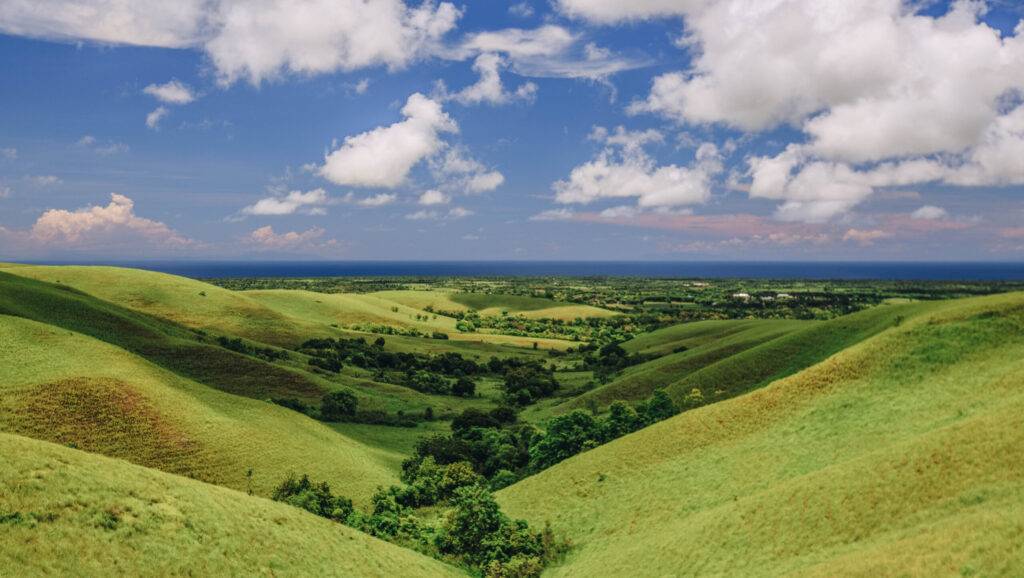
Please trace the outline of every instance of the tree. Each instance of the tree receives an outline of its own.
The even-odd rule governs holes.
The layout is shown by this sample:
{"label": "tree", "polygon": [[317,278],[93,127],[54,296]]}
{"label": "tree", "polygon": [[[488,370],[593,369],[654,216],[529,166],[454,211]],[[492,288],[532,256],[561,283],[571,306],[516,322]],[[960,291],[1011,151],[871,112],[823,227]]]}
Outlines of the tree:
{"label": "tree", "polygon": [[542,470],[583,451],[588,442],[596,442],[600,436],[598,425],[594,418],[584,410],[575,410],[567,414],[553,418],[549,423],[546,433],[535,443],[530,447],[530,467],[535,471]]}
{"label": "tree", "polygon": [[311,482],[307,474],[298,479],[291,473],[273,492],[272,498],[306,510],[319,516],[346,523],[354,511],[352,501],[346,498],[332,494],[329,485],[325,482],[317,484]]}
{"label": "tree", "polygon": [[638,412],[647,424],[655,423],[673,416],[679,413],[679,409],[672,401],[664,389],[656,389],[651,398],[645,401],[638,406]]}
{"label": "tree", "polygon": [[692,388],[690,392],[683,398],[683,405],[690,408],[694,408],[704,404],[704,399],[701,390],[697,388]]}
{"label": "tree", "polygon": [[452,508],[446,515],[436,540],[436,545],[441,552],[465,558],[473,565],[479,566],[488,562],[487,554],[484,550],[485,541],[492,535],[498,533],[506,519],[490,492],[480,485],[456,489],[452,501]]}
{"label": "tree", "polygon": [[452,394],[461,397],[472,397],[475,395],[476,385],[472,380],[466,377],[460,377],[456,382],[452,388]]}
{"label": "tree", "polygon": [[354,417],[356,413],[358,405],[358,401],[355,395],[350,392],[343,390],[331,392],[323,396],[321,406],[321,418],[325,421],[343,421],[348,418]]}
{"label": "tree", "polygon": [[602,422],[600,427],[601,431],[601,441],[607,442],[637,430],[643,425],[642,420],[635,409],[619,399],[612,403],[609,409],[609,414]]}

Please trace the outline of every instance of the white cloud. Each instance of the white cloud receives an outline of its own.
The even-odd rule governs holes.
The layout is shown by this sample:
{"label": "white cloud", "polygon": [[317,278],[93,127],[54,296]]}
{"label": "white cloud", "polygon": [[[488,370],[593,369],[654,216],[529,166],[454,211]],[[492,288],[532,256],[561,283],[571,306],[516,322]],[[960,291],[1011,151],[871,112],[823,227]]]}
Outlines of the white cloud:
{"label": "white cloud", "polygon": [[464,218],[470,216],[474,214],[474,212],[468,209],[461,207],[454,207],[448,211],[447,217],[451,219],[459,219]]}
{"label": "white cloud", "polygon": [[575,215],[573,210],[565,208],[560,208],[556,209],[551,209],[543,211],[530,217],[530,221],[558,221],[571,220]]}
{"label": "white cloud", "polygon": [[397,200],[397,194],[382,193],[375,195],[360,200],[356,202],[358,205],[366,207],[378,207],[390,204]]}
{"label": "white cloud", "polygon": [[624,21],[634,21],[667,16],[682,15],[708,2],[705,0],[633,0],[626,2],[619,0],[556,0],[556,6],[563,13],[570,16],[584,19],[597,23],[607,24]]}
{"label": "white cloud", "polygon": [[876,229],[868,230],[863,230],[851,228],[843,236],[843,241],[852,241],[864,246],[870,245],[878,240],[888,238],[893,235],[888,232]]}
{"label": "white cloud", "polygon": [[108,156],[128,152],[131,148],[124,143],[114,142],[108,142],[107,144],[99,145],[99,141],[92,135],[83,135],[76,143],[77,146],[91,150],[97,154],[103,156]]}
{"label": "white cloud", "polygon": [[450,202],[450,197],[439,190],[428,190],[421,194],[418,200],[418,204],[427,206],[443,204]]}
{"label": "white cloud", "polygon": [[222,83],[229,84],[243,78],[255,84],[288,73],[307,75],[353,70],[371,66],[404,67],[421,55],[430,52],[461,16],[452,3],[427,0],[418,6],[408,6],[401,0],[182,0],[171,2],[152,0],[96,0],[86,3],[74,0],[8,0],[0,4],[0,31],[10,34],[65,40],[85,40],[105,43],[204,49]]}
{"label": "white cloud", "polygon": [[134,202],[124,195],[112,194],[110,203],[106,206],[92,206],[72,211],[57,209],[51,209],[42,214],[31,229],[31,238],[38,242],[49,245],[59,245],[82,246],[90,244],[112,243],[124,238],[134,238],[162,245],[179,246],[191,245],[192,241],[178,234],[163,223],[137,216],[134,212]]}
{"label": "white cloud", "polygon": [[714,144],[704,143],[697,151],[694,166],[686,168],[675,165],[660,166],[641,148],[644,143],[660,140],[660,134],[655,132],[628,132],[621,128],[612,133],[598,127],[591,134],[591,138],[604,141],[606,147],[595,159],[574,168],[568,179],[554,184],[557,202],[587,204],[600,199],[637,197],[638,207],[671,207],[705,202],[709,198],[712,178],[722,170],[720,156]]}
{"label": "white cloud", "polygon": [[79,146],[85,147],[89,147],[93,145],[97,142],[95,137],[88,135],[84,135],[75,143]]}
{"label": "white cloud", "polygon": [[493,53],[484,53],[477,57],[472,67],[480,76],[478,82],[465,88],[450,97],[465,105],[484,103],[495,105],[505,104],[516,101],[525,101],[530,102],[534,100],[537,90],[536,84],[529,82],[521,84],[513,93],[506,90],[501,80],[500,71],[506,64],[500,55]]}
{"label": "white cloud", "polygon": [[326,232],[323,228],[315,227],[299,232],[293,231],[277,234],[270,225],[253,230],[245,239],[246,243],[264,250],[286,251],[307,250],[319,250],[338,247],[339,243],[334,239],[320,241],[324,236]]}
{"label": "white cloud", "polygon": [[9,186],[0,185],[0,199],[6,198],[10,196],[12,192],[12,190]]}
{"label": "white cloud", "polygon": [[16,148],[10,147],[0,149],[0,157],[9,160],[15,160],[18,156],[18,152]]}
{"label": "white cloud", "polygon": [[476,53],[503,53],[515,59],[528,57],[551,56],[561,54],[566,50],[576,41],[576,37],[565,28],[555,25],[545,25],[534,29],[524,29],[512,28],[496,31],[486,31],[469,35],[462,45],[464,50]]}
{"label": "white cloud", "polygon": [[436,211],[423,209],[409,214],[405,215],[405,218],[409,220],[427,220],[436,219],[441,215]]}
{"label": "white cloud", "polygon": [[328,204],[329,198],[324,189],[320,188],[308,191],[291,191],[287,195],[265,198],[258,201],[254,204],[243,208],[241,213],[246,215],[263,216],[270,216],[289,215],[299,212],[310,214],[314,209]]}
{"label": "white cloud", "polygon": [[160,106],[147,114],[145,121],[147,127],[153,130],[158,130],[161,121],[169,114],[169,110],[164,106]]}
{"label": "white cloud", "polygon": [[24,177],[35,186],[40,187],[46,187],[58,185],[62,182],[60,178],[54,175],[32,175]]}
{"label": "white cloud", "polygon": [[948,215],[947,211],[943,208],[931,205],[926,205],[919,208],[911,213],[911,218],[921,220],[936,220],[946,218]]}
{"label": "white cloud", "polygon": [[342,146],[327,155],[319,174],[334,183],[353,186],[394,188],[404,183],[411,169],[422,160],[439,152],[444,146],[439,133],[458,131],[457,125],[443,110],[439,103],[426,97],[418,92],[409,97],[402,111],[405,120],[346,138]]}
{"label": "white cloud", "polygon": [[194,101],[196,97],[191,88],[177,80],[172,80],[162,84],[150,84],[143,89],[144,93],[149,95],[166,104],[182,105],[190,103]]}
{"label": "white cloud", "polygon": [[508,10],[509,14],[522,18],[528,18],[534,15],[535,12],[533,7],[527,2],[520,2],[511,5]]}
{"label": "white cloud", "polygon": [[448,150],[443,157],[431,161],[431,169],[436,180],[445,188],[468,194],[476,194],[494,190],[504,183],[505,177],[498,171],[489,169],[483,164],[469,156],[463,147],[453,147]]}
{"label": "white cloud", "polygon": [[461,13],[453,4],[446,2],[436,4],[429,0],[417,7],[410,7],[400,0],[315,0],[311,2],[295,0],[221,0],[216,16],[219,27],[215,35],[205,42],[205,48],[218,72],[221,82],[229,84],[242,77],[255,84],[286,72],[308,75],[352,70],[374,66],[402,68],[429,49],[454,27]]}
{"label": "white cloud", "polygon": [[354,86],[354,90],[356,93],[361,95],[367,92],[371,83],[369,78],[363,78],[358,81]]}

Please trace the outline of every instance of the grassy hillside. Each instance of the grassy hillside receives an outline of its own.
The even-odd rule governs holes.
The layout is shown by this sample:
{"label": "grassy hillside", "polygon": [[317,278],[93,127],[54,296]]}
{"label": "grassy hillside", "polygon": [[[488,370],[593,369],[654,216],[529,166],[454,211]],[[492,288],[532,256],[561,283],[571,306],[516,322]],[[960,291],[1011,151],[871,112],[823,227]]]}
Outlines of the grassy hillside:
{"label": "grassy hillside", "polygon": [[[415,315],[424,313],[401,303],[372,295],[322,294],[305,291],[233,291],[187,278],[137,269],[95,266],[10,266],[3,264],[0,268],[7,273],[71,287],[98,298],[132,310],[171,320],[187,327],[227,333],[282,347],[294,347],[312,337],[353,337],[361,334],[344,330],[345,326],[368,323],[416,329],[428,334],[434,331],[448,332],[453,340],[518,347],[532,347],[533,342],[544,348],[565,349],[579,344],[569,341],[553,339],[537,339],[481,333],[462,334],[455,331],[453,319],[440,317],[416,321]],[[448,345],[456,350],[459,345]]]}
{"label": "grassy hillside", "polygon": [[309,514],[297,508],[99,456],[17,436],[0,433],[0,568],[15,569],[21,575],[122,576],[126,575],[267,576],[433,576],[464,575],[456,569],[411,551],[383,542],[352,529]]}
{"label": "grassy hillside", "polygon": [[560,319],[570,321],[577,318],[616,316],[616,312],[592,306],[561,302],[543,298],[514,295],[476,293],[462,293],[453,291],[431,290],[392,290],[376,292],[371,294],[380,298],[419,310],[431,307],[436,310],[447,311],[467,311],[474,308],[482,315],[501,315],[503,311],[511,315],[523,315],[528,318],[543,318]]}
{"label": "grassy hillside", "polygon": [[908,575],[1016,576],[1024,573],[1024,326],[1024,294],[1009,294],[902,309],[903,320],[819,364],[751,393],[685,413],[575,457],[500,492],[500,501],[509,513],[541,524],[546,519],[574,540],[576,547],[551,575]]}
{"label": "grassy hillside", "polygon": [[[661,357],[627,369],[615,380],[561,404],[556,411],[596,406],[602,408],[616,400],[638,401],[649,397],[655,389],[667,387],[693,373],[718,363],[731,364],[740,353],[812,325],[814,322],[783,320],[743,320],[739,321],[710,321],[681,325],[686,331],[675,331],[676,326],[642,336],[643,343],[633,344],[634,339],[624,345],[627,350],[650,354],[664,354]],[[678,347],[688,347],[685,351],[670,353]]]}
{"label": "grassy hillside", "polygon": [[179,376],[112,345],[64,329],[14,317],[0,316],[0,429],[122,458],[143,465],[238,489],[247,489],[246,470],[253,468],[252,489],[264,496],[291,471],[306,472],[328,481],[354,498],[366,500],[378,485],[394,482],[396,475],[387,456],[298,413],[265,402],[226,394]]}

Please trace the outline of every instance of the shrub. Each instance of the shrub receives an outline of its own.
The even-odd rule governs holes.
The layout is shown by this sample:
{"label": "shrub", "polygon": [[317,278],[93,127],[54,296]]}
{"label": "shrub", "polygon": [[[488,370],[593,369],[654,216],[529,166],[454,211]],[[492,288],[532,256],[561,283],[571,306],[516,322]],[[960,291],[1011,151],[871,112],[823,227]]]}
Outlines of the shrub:
{"label": "shrub", "polygon": [[466,377],[460,377],[452,387],[452,394],[461,397],[474,397],[476,390],[476,384],[470,379]]}
{"label": "shrub", "polygon": [[594,443],[598,441],[600,433],[597,421],[589,414],[582,410],[575,410],[567,414],[553,418],[549,423],[546,433],[535,443],[530,447],[530,466],[532,470],[537,471],[547,468],[584,450],[589,442]]}
{"label": "shrub", "polygon": [[355,416],[358,405],[358,401],[355,395],[347,391],[342,390],[329,393],[323,396],[321,406],[321,419],[328,421],[345,421]]}
{"label": "shrub", "polygon": [[271,398],[271,402],[286,408],[305,414],[310,414],[310,407],[299,399],[295,398]]}
{"label": "shrub", "polygon": [[307,475],[297,478],[291,473],[274,491],[271,498],[306,510],[314,514],[340,522],[347,523],[354,510],[351,499],[333,495],[328,484],[324,482],[317,484],[311,482]]}

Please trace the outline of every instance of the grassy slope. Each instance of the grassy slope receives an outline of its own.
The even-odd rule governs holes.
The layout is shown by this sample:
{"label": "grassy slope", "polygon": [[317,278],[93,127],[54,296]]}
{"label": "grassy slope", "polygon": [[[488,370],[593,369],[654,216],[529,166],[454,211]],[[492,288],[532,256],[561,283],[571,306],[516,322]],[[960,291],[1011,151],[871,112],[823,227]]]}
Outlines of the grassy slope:
{"label": "grassy slope", "polygon": [[592,306],[561,302],[543,298],[525,296],[477,293],[460,293],[443,290],[390,290],[370,294],[420,311],[429,306],[441,311],[467,311],[474,308],[484,315],[500,315],[504,310],[513,315],[521,314],[529,318],[550,318],[570,321],[577,318],[616,316],[616,312]]}
{"label": "grassy slope", "polygon": [[498,494],[509,513],[540,523],[547,519],[576,542],[576,547],[552,575],[864,575],[957,575],[1010,576],[1024,572],[1024,340],[1024,293],[926,305],[912,318],[803,371],[747,395],[689,412],[575,457]]}
{"label": "grassy slope", "polygon": [[[745,320],[741,321],[701,322],[686,325],[698,326],[686,332],[674,332],[671,340],[663,339],[656,346],[654,341],[631,346],[629,350],[637,350],[647,353],[663,353],[662,357],[627,369],[615,380],[561,404],[556,411],[584,408],[596,403],[597,407],[604,407],[616,400],[638,401],[649,397],[656,388],[669,386],[686,376],[718,363],[730,364],[740,353],[807,327],[813,323],[787,320]],[[685,352],[669,353],[672,349],[681,345],[689,347]],[[668,335],[654,336],[664,338]]]}
{"label": "grassy slope", "polygon": [[[101,299],[134,310],[174,321],[188,327],[223,332],[283,347],[293,347],[312,337],[350,337],[356,335],[343,329],[345,324],[372,323],[413,328],[428,332],[436,330],[451,332],[451,339],[529,348],[534,340],[542,347],[564,349],[578,344],[569,341],[483,334],[460,334],[454,331],[454,321],[440,317],[436,320],[415,321],[416,311],[399,303],[368,295],[339,295],[319,294],[303,291],[270,291],[236,292],[187,278],[144,270],[93,266],[33,266],[11,267],[0,265],[7,273],[73,287]],[[390,310],[394,306],[400,307],[398,314]]]}
{"label": "grassy slope", "polygon": [[17,436],[0,434],[0,568],[17,569],[20,575],[76,575],[99,576],[147,575],[248,576],[439,576],[464,574],[439,562],[289,506],[115,460]]}
{"label": "grassy slope", "polygon": [[393,483],[396,475],[387,456],[298,413],[268,403],[223,393],[179,376],[121,349],[86,336],[24,319],[0,315],[0,429],[60,443],[72,443],[80,448],[126,459],[136,463],[238,489],[247,488],[246,469],[254,468],[254,489],[263,496],[290,471],[305,472],[332,483],[340,492],[364,502],[379,484]]}

